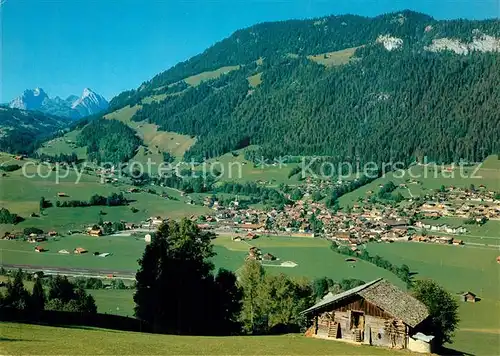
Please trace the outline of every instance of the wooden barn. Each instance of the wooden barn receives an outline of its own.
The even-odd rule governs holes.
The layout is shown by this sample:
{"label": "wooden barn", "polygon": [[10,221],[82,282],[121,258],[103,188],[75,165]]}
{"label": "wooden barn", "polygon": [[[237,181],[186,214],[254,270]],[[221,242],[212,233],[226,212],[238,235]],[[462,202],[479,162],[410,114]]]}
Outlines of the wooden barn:
{"label": "wooden barn", "polygon": [[315,305],[303,312],[311,316],[313,324],[307,334],[319,338],[333,339],[364,344],[411,350],[419,352],[430,352],[431,348],[429,343],[425,343],[419,338],[411,338],[420,331],[418,327],[426,320],[429,314],[425,305],[410,295],[383,279],[378,279],[336,295],[330,293]]}

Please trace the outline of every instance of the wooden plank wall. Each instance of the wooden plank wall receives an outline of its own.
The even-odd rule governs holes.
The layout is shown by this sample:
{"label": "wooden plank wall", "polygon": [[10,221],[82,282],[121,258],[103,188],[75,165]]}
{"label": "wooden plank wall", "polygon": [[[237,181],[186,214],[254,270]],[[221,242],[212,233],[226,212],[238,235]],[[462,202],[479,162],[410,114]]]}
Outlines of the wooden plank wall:
{"label": "wooden plank wall", "polygon": [[351,310],[358,311],[363,311],[367,315],[378,317],[387,318],[387,319],[392,318],[392,316],[377,306],[359,297],[355,297],[345,301],[345,302],[338,306],[333,310],[338,311],[347,311]]}
{"label": "wooden plank wall", "polygon": [[[355,335],[351,329],[350,311],[360,311],[365,313],[365,326],[363,332],[365,342],[378,346],[393,347],[393,342],[392,337],[388,334],[386,326],[389,321],[394,317],[375,305],[359,297],[355,297],[348,300],[343,301],[342,305],[334,306],[329,310],[324,312],[317,316],[317,335],[323,337],[328,337],[329,326],[334,322],[339,324],[340,330],[340,338],[353,341],[355,340]],[[406,348],[407,344],[408,327],[402,322],[398,321],[397,323],[395,340],[397,348]]]}

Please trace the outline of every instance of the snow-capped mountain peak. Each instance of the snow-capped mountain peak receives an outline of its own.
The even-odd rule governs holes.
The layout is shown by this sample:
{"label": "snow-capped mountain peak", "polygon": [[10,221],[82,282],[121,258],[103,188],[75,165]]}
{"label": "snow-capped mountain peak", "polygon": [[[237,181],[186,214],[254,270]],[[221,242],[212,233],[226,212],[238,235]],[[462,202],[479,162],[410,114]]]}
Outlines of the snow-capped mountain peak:
{"label": "snow-capped mountain peak", "polygon": [[99,112],[108,108],[108,103],[104,97],[94,92],[90,88],[85,88],[80,98],[73,102],[72,109],[80,111],[85,111],[89,113],[86,115],[91,115]]}
{"label": "snow-capped mountain peak", "polygon": [[20,109],[25,110],[36,110],[40,108],[48,98],[48,96],[43,89],[37,87],[33,90],[29,89],[25,90],[22,95],[14,99],[9,105],[12,108]]}
{"label": "snow-capped mountain peak", "polygon": [[81,96],[70,95],[64,100],[59,97],[50,98],[42,88],[38,88],[25,90],[22,95],[16,98],[8,104],[12,108],[27,110],[37,110],[46,113],[58,116],[74,118],[79,118],[90,115],[96,114],[108,108],[108,103],[105,98],[86,87]]}
{"label": "snow-capped mountain peak", "polygon": [[91,94],[95,94],[94,93],[91,89],[87,88],[84,88],[82,96],[90,96]]}

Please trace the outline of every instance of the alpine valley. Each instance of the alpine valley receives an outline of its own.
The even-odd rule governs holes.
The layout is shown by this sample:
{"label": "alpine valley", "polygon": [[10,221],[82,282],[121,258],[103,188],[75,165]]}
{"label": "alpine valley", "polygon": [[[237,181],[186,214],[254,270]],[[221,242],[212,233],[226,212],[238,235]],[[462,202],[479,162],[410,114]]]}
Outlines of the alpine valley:
{"label": "alpine valley", "polygon": [[[262,23],[237,31],[197,55],[112,98],[108,104],[103,97],[85,88],[81,97],[51,98],[41,89],[27,90],[0,111],[0,318],[2,322],[1,354],[132,354],[141,354],[408,355],[500,355],[500,302],[500,21],[440,20],[412,11],[400,11],[371,18],[351,15]],[[78,11],[95,14],[103,21],[92,22],[99,37],[87,47],[70,35],[60,37],[92,54],[106,70],[115,59],[139,76],[150,50],[158,51],[158,40],[151,35],[156,13],[160,30],[165,22],[159,1],[141,2],[142,20],[136,5],[117,1],[120,12]],[[127,7],[135,22],[133,28],[120,9]],[[187,43],[186,31],[167,34]],[[102,84],[121,87],[119,80]],[[130,52],[118,51],[123,41]],[[84,35],[89,28],[73,26]]]}

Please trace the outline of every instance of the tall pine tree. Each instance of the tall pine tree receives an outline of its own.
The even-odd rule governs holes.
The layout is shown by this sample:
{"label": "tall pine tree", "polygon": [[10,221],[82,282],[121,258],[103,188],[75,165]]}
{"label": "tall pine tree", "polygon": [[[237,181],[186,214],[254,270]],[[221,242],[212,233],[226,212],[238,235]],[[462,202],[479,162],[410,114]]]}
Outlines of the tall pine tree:
{"label": "tall pine tree", "polygon": [[210,259],[214,254],[211,243],[212,233],[200,231],[196,224],[184,218],[180,223],[174,221],[161,225],[151,243],[146,248],[143,256],[139,261],[140,267],[136,274],[135,313],[136,317],[148,323],[155,332],[164,332],[182,334],[213,334],[230,333],[230,328],[237,327],[235,320],[239,310],[239,292],[236,286],[236,278],[229,271],[221,271],[215,280],[212,274],[214,267]]}

